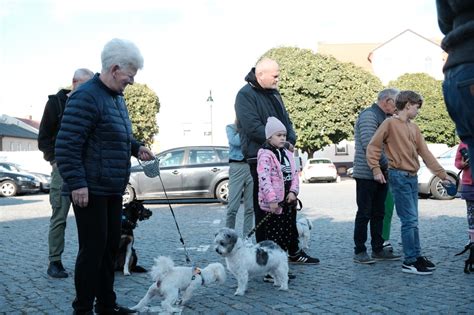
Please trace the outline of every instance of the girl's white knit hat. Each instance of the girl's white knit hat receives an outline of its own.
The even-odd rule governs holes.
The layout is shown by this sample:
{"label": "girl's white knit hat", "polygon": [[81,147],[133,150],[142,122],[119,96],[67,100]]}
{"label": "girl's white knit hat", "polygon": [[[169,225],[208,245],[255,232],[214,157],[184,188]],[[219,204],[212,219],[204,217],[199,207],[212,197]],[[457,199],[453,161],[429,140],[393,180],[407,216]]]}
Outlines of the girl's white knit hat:
{"label": "girl's white knit hat", "polygon": [[275,117],[271,116],[272,117],[268,117],[267,122],[265,128],[265,135],[268,140],[273,134],[282,131],[286,132],[287,131],[285,126],[284,126],[282,122]]}

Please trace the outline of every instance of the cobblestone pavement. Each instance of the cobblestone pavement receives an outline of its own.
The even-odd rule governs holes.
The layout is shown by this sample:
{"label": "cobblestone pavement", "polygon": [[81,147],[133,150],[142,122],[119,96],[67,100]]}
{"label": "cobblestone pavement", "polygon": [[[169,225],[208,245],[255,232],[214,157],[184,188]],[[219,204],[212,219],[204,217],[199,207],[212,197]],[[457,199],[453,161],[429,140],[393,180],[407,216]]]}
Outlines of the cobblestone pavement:
{"label": "cobblestone pavement", "polygon": [[[349,179],[336,184],[303,184],[300,196],[304,204],[303,213],[315,223],[308,253],[321,259],[321,264],[314,266],[289,265],[298,278],[289,282],[289,292],[278,291],[259,277],[250,280],[247,294],[243,297],[233,296],[237,281],[229,273],[226,283],[221,286],[210,286],[198,290],[184,309],[182,314],[260,314],[387,313],[474,314],[474,274],[463,274],[463,260],[468,257],[453,257],[467,242],[467,224],[464,200],[440,201],[420,198],[420,232],[423,251],[438,267],[433,276],[420,276],[401,273],[401,262],[381,262],[368,266],[353,263],[353,222],[355,214],[355,182]],[[0,198],[0,314],[72,314],[71,303],[74,296],[73,270],[77,246],[77,232],[71,210],[68,224],[63,262],[70,275],[68,279],[52,279],[47,276],[47,234],[50,210],[47,195],[32,195],[13,198]],[[196,265],[203,266],[215,261],[225,263],[214,251],[211,245],[214,232],[225,223],[225,207],[219,204],[177,204],[173,207],[191,258]],[[141,223],[135,231],[135,243],[140,265],[150,269],[154,257],[165,255],[172,257],[176,264],[185,265],[185,258],[168,205],[148,205],[154,211],[151,219]],[[130,306],[135,305],[144,295],[151,282],[147,274],[133,274],[127,277],[117,272],[115,286],[119,303]],[[399,219],[394,215],[392,231],[392,241],[396,251],[401,252]],[[155,313],[159,311],[160,299],[152,301]],[[241,230],[242,213],[239,212],[238,230]]]}

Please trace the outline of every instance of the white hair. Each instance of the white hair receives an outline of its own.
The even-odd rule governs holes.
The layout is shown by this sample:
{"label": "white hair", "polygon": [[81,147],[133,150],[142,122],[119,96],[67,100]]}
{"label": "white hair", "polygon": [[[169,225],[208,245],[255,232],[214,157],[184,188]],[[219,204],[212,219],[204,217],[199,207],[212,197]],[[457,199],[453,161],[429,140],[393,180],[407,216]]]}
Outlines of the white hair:
{"label": "white hair", "polygon": [[132,42],[127,40],[114,38],[105,45],[101,54],[102,71],[106,71],[110,69],[113,65],[117,65],[123,68],[132,68],[136,70],[143,68],[143,64],[144,60],[137,46]]}

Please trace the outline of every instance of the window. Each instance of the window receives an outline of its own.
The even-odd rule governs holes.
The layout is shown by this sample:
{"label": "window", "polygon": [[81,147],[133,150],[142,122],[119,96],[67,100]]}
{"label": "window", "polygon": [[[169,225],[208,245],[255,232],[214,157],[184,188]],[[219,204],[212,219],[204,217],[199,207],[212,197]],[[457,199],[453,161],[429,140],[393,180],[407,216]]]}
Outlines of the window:
{"label": "window", "polygon": [[348,145],[347,143],[345,144],[336,144],[335,147],[335,155],[349,155],[348,149]]}
{"label": "window", "polygon": [[216,149],[217,152],[222,163],[223,162],[228,162],[229,158],[229,150],[227,149]]}
{"label": "window", "polygon": [[189,160],[189,164],[200,164],[213,163],[218,161],[217,155],[214,149],[192,149],[191,151],[190,149]]}
{"label": "window", "polygon": [[184,154],[184,150],[176,150],[178,151],[173,151],[165,153],[165,154],[158,157],[160,160],[160,167],[167,167],[178,166],[182,165]]}

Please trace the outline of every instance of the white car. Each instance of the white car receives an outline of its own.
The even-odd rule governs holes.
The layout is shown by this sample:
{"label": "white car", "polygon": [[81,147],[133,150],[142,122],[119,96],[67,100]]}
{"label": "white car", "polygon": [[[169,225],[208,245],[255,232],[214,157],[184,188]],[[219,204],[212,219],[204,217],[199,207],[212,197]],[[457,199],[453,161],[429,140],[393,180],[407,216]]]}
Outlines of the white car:
{"label": "white car", "polygon": [[[432,196],[434,199],[445,200],[453,199],[454,197],[447,194],[446,190],[441,184],[441,179],[432,174],[430,170],[422,163],[420,168],[418,172],[418,192],[421,197],[428,197]],[[448,174],[452,179],[454,181],[458,180],[458,176],[459,170],[455,167],[454,163],[457,150],[457,146],[455,146],[450,149],[437,157],[437,160],[441,166],[445,169]]]}
{"label": "white car", "polygon": [[302,179],[304,183],[310,182],[321,181],[335,182],[339,180],[340,177],[338,176],[336,167],[330,159],[324,158],[313,158],[307,160],[302,172]]}

